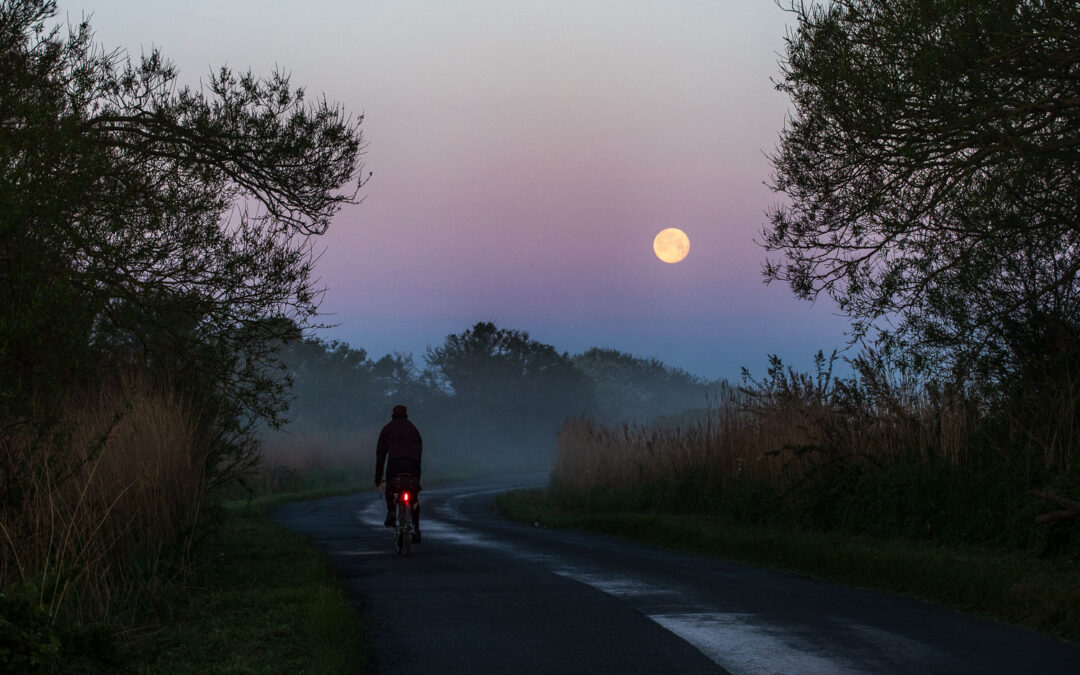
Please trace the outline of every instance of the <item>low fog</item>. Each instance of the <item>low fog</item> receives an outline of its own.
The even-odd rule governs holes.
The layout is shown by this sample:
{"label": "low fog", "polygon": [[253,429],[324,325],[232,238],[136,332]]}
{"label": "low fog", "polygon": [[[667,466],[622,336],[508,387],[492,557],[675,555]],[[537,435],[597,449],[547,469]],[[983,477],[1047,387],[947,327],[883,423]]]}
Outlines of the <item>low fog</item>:
{"label": "low fog", "polygon": [[376,438],[394,404],[404,404],[424,437],[424,474],[426,480],[499,472],[552,469],[557,435],[565,419],[585,416],[607,425],[665,423],[700,414],[707,405],[708,391],[722,383],[712,383],[661,363],[610,349],[594,348],[575,356],[531,339],[525,331],[499,328],[491,323],[478,323],[462,333],[448,336],[441,345],[429,348],[419,361],[411,355],[395,354],[372,359],[361,347],[315,339],[298,340],[285,345],[280,356],[293,386],[287,423],[280,429],[263,432],[264,469],[288,475],[309,470],[348,470],[358,479],[373,471]]}

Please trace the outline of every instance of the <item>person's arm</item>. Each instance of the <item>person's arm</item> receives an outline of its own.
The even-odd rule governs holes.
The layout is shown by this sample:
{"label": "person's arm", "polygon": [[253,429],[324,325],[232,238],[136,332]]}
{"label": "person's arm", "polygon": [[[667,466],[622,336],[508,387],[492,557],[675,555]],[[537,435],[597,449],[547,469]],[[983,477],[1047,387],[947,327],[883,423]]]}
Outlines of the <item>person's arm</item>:
{"label": "person's arm", "polygon": [[380,433],[377,444],[375,472],[375,482],[377,487],[382,479],[384,470],[384,465],[387,454],[387,435],[385,427]]}

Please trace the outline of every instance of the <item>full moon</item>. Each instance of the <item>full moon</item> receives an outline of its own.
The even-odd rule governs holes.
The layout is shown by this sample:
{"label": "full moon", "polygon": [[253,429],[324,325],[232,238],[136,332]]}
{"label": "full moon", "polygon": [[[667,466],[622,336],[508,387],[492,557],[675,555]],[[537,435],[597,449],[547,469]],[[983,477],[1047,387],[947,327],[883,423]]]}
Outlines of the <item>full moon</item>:
{"label": "full moon", "polygon": [[677,228],[667,228],[657,234],[653,243],[653,248],[656,255],[661,261],[668,263],[677,263],[683,260],[688,254],[690,247],[689,239],[685,233]]}

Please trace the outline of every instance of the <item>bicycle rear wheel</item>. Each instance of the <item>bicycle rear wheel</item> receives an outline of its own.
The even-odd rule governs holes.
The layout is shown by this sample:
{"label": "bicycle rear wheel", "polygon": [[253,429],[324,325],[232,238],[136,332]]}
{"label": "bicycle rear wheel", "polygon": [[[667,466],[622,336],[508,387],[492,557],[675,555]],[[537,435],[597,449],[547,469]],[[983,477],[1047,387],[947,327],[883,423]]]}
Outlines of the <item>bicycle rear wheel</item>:
{"label": "bicycle rear wheel", "polygon": [[413,527],[412,522],[412,513],[411,508],[407,505],[403,505],[402,528],[402,546],[404,555],[408,557],[410,553]]}
{"label": "bicycle rear wheel", "polygon": [[408,555],[410,543],[411,535],[409,531],[409,522],[410,513],[407,504],[399,500],[396,505],[395,551],[399,554]]}

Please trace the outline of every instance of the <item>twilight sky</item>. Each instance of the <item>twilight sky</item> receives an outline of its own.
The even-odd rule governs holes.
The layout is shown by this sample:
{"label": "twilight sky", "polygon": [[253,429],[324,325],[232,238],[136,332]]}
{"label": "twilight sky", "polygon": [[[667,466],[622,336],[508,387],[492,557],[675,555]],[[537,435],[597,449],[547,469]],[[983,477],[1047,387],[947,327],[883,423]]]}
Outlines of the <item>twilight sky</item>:
{"label": "twilight sky", "polygon": [[[815,350],[843,347],[846,324],[826,298],[813,305],[795,300],[784,284],[762,284],[763,250],[755,244],[769,207],[780,199],[763,185],[789,102],[772,87],[789,17],[770,0],[467,0],[454,2],[393,0],[191,0],[165,3],[154,0],[60,0],[61,19],[91,14],[98,41],[136,56],[154,46],[178,66],[181,84],[196,84],[220,64],[266,76],[276,67],[291,73],[293,83],[365,115],[366,169],[374,173],[360,205],[343,210],[319,243],[318,275],[327,290],[322,307],[336,327],[321,332],[378,356],[390,352],[412,353],[421,366],[424,349],[483,320],[529,332],[533,338],[574,354],[596,345],[653,358],[704,377],[738,379],[740,365],[761,376],[770,352],[804,368]],[[683,229],[691,240],[690,255],[679,264],[663,264],[652,252],[652,237],[667,226]]]}

